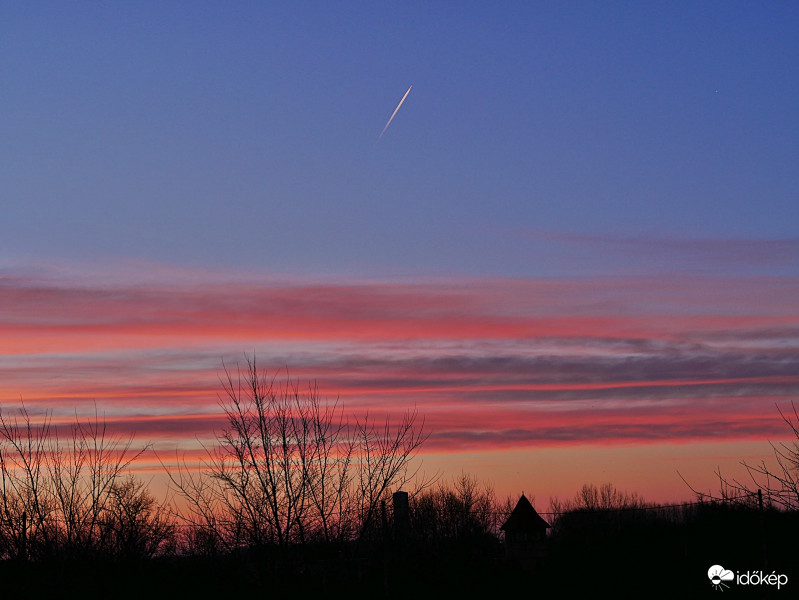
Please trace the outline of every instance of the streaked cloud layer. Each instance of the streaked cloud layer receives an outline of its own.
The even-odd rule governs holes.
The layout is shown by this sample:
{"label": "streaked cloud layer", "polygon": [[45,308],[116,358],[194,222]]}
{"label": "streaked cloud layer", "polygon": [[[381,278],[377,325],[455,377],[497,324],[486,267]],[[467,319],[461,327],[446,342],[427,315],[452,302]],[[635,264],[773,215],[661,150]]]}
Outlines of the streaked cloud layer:
{"label": "streaked cloud layer", "polygon": [[231,367],[247,353],[256,353],[260,364],[274,373],[287,368],[292,377],[317,381],[324,396],[339,398],[349,412],[398,412],[415,405],[432,433],[426,451],[451,452],[535,448],[580,444],[620,445],[775,438],[783,434],[774,406],[796,398],[799,386],[799,286],[796,280],[775,278],[639,277],[562,280],[454,279],[412,283],[371,281],[264,283],[210,279],[205,283],[74,284],[18,274],[0,279],[0,401],[8,408],[23,398],[27,405],[65,418],[98,405],[119,433],[131,433],[164,449],[193,446],[195,438],[209,439],[222,425],[217,404],[223,362]]}

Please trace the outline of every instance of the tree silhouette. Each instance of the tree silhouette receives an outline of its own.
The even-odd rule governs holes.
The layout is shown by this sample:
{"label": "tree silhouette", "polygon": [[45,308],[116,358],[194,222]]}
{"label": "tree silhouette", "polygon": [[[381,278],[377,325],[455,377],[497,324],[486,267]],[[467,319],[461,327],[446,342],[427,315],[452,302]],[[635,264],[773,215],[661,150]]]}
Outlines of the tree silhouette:
{"label": "tree silhouette", "polygon": [[754,508],[763,504],[767,506],[788,511],[799,511],[799,410],[794,402],[791,402],[791,412],[784,412],[777,406],[779,415],[790,431],[795,441],[787,443],[771,444],[774,460],[774,464],[769,464],[764,460],[754,465],[742,459],[741,463],[749,480],[726,477],[719,469],[716,473],[719,484],[718,494],[706,493],[697,490],[683,478],[690,489],[700,499],[710,501],[718,501],[737,504]]}
{"label": "tree silhouette", "polygon": [[492,488],[479,482],[475,477],[463,473],[450,484],[439,482],[436,488],[423,491],[412,499],[412,526],[416,537],[432,542],[443,540],[468,540],[497,534],[497,516],[505,516],[498,505]]}
{"label": "tree silhouette", "polygon": [[184,463],[168,473],[173,486],[187,507],[181,515],[189,530],[188,544],[205,544],[204,553],[244,547],[301,545],[311,541],[338,542],[362,539],[374,524],[380,502],[391,488],[402,486],[414,474],[408,467],[425,438],[414,412],[406,413],[397,425],[388,418],[378,427],[369,416],[349,421],[339,403],[322,401],[315,383],[301,389],[299,382],[286,379],[283,383],[259,370],[254,358],[247,357],[246,368],[233,371],[224,366],[222,407],[227,425],[217,438],[217,446],[207,449],[207,457],[199,472],[191,472]]}
{"label": "tree silhouette", "polygon": [[115,482],[111,489],[109,502],[104,512],[102,526],[107,532],[106,544],[110,555],[115,558],[126,560],[148,559],[174,549],[175,527],[166,508],[159,504],[142,482],[131,475],[124,478]]}
{"label": "tree silhouette", "polygon": [[94,418],[83,421],[77,418],[69,428],[69,435],[63,438],[48,412],[36,420],[23,404],[17,416],[0,415],[0,556],[41,559],[74,558],[115,555],[124,552],[120,544],[129,546],[135,537],[139,548],[148,547],[147,555],[153,555],[169,535],[164,514],[140,484],[131,478],[123,479],[127,468],[144,450],[134,450],[131,439],[124,440],[109,434],[104,420],[95,412]]}

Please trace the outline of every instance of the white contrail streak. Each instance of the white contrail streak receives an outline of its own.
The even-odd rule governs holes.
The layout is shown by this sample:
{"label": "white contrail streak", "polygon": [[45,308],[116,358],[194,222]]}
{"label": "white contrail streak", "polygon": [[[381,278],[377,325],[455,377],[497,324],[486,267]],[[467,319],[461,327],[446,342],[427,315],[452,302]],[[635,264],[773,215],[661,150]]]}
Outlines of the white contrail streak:
{"label": "white contrail streak", "polygon": [[378,138],[378,142],[380,140],[392,121],[410,92],[412,87],[412,84],[405,93],[389,119],[381,133]]}

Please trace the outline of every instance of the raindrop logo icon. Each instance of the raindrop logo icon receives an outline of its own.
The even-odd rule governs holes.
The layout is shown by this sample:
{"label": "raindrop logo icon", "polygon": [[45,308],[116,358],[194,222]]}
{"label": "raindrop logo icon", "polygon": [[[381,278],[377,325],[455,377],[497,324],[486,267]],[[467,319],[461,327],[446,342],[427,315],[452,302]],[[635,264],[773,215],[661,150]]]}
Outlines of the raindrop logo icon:
{"label": "raindrop logo icon", "polygon": [[726,582],[734,580],[734,573],[730,570],[726,570],[720,565],[712,565],[708,571],[708,577],[714,589],[724,591],[724,589],[730,587]]}

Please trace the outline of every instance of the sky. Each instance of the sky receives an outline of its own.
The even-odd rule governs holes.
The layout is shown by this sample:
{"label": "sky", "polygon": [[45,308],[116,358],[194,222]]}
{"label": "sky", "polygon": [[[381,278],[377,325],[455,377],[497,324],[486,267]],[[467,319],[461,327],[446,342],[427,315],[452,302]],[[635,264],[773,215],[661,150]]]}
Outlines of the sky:
{"label": "sky", "polygon": [[[418,412],[430,436],[422,451],[423,468],[447,478],[467,472],[493,484],[499,493],[568,497],[584,483],[611,482],[657,501],[689,498],[681,474],[703,490],[716,485],[715,469],[736,472],[740,459],[759,460],[790,433],[778,415],[799,393],[799,8],[793,3],[715,2],[619,2],[229,3],[199,2],[13,2],[0,5],[0,406],[7,415],[21,404],[65,420],[99,410],[116,432],[149,442],[160,455],[195,449],[224,425],[218,405],[222,370],[253,355],[267,372],[317,382],[321,393],[354,414]],[[382,137],[381,132],[410,85],[411,90]],[[139,468],[161,469],[153,458]]]}

